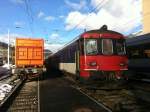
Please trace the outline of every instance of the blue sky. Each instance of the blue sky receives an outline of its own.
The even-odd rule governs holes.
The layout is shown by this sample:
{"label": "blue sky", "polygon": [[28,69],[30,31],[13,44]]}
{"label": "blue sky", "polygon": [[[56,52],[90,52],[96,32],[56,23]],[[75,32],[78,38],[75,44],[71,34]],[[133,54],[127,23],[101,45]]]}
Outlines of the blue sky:
{"label": "blue sky", "polygon": [[141,0],[119,0],[121,1],[115,0],[77,0],[1,0],[0,5],[0,15],[1,13],[0,21],[0,40],[6,42],[7,42],[7,31],[9,28],[10,32],[11,40],[14,41],[16,37],[24,37],[43,38],[46,40],[45,47],[53,51],[55,51],[60,47],[74,38],[84,31],[84,29],[90,30],[100,28],[103,24],[107,24],[109,29],[118,31],[126,35],[130,34],[130,33],[139,31],[142,27],[141,18],[142,13],[141,6]]}

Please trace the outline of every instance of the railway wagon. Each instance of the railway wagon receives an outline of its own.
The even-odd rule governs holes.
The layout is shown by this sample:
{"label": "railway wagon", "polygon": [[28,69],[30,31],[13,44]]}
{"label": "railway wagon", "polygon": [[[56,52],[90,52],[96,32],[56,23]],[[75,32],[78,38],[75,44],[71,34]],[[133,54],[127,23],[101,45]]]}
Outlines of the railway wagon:
{"label": "railway wagon", "polygon": [[126,42],[129,61],[129,71],[133,74],[134,74],[138,77],[148,77],[150,78],[150,51],[150,33],[149,33],[147,34],[146,34],[138,36],[131,38],[126,39]]}
{"label": "railway wagon", "polygon": [[43,54],[44,46],[44,40],[42,39],[25,38],[24,38],[16,38],[15,55],[15,72],[20,76],[24,78],[32,79],[33,78],[42,77],[41,74],[42,76],[43,68],[44,68],[43,65],[44,58]]}
{"label": "railway wagon", "polygon": [[57,69],[61,70],[70,74],[74,74],[77,80],[78,79],[119,79],[124,77],[124,73],[128,70],[127,66],[127,62],[128,60],[126,55],[125,38],[123,35],[117,32],[108,30],[106,25],[105,25],[100,28],[101,29],[87,31],[83,33],[71,42],[65,46],[57,52],[50,56],[48,60],[47,60],[49,64],[49,68],[47,69]]}

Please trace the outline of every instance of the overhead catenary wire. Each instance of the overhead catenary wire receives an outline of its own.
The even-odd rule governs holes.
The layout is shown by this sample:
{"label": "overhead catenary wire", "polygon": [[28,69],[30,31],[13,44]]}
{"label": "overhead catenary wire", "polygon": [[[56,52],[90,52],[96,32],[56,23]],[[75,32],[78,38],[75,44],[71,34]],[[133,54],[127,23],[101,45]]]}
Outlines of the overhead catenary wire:
{"label": "overhead catenary wire", "polygon": [[[102,1],[98,3],[99,4],[88,13],[91,13],[96,11],[100,8],[102,8],[102,7],[107,0],[102,0]],[[68,35],[80,25],[84,22],[82,21],[85,21],[86,20],[88,16],[90,16],[92,15],[88,15],[87,17],[86,15],[86,17],[81,20],[78,24],[74,26],[70,32],[68,32],[68,34],[66,35]],[[64,48],[71,43],[72,43],[78,39],[79,37],[80,36],[76,36],[74,39],[67,43],[61,48],[59,50],[63,49]],[[55,54],[57,52],[56,50]]]}
{"label": "overhead catenary wire", "polygon": [[[104,2],[106,2],[106,0],[104,0],[99,3],[98,4],[96,7],[89,12],[90,13],[94,12],[99,8],[103,6]],[[86,20],[88,16],[89,16],[91,15],[87,15],[87,17],[86,17],[77,24],[73,29],[76,29],[79,25],[83,23],[83,21],[85,21]]]}
{"label": "overhead catenary wire", "polygon": [[[31,10],[29,6],[28,0],[23,0],[25,1],[27,16],[28,14],[28,18],[30,18],[29,23],[30,21],[30,29],[33,35],[33,30],[31,25],[32,25],[34,20],[32,14]],[[103,6],[103,4],[108,0],[103,0],[99,3],[97,3],[99,4],[88,13],[91,13],[96,11]],[[77,25],[74,26],[70,32],[68,32],[68,34],[66,35],[68,35],[80,25],[84,22],[82,21],[84,21],[88,18],[86,16],[84,19],[80,21]],[[46,27],[43,26],[43,32],[44,32],[47,37],[48,35],[46,28]],[[89,14],[88,16],[90,16]]]}
{"label": "overhead catenary wire", "polygon": [[[28,22],[27,21],[28,28],[29,26],[29,31],[32,35],[33,36],[32,24],[31,21],[30,17],[28,13],[30,13],[27,11],[29,11],[27,7],[29,6],[27,4],[29,3],[27,2],[24,0],[23,0],[23,4],[22,4],[17,5],[21,8],[21,11],[22,9],[25,13],[26,18]],[[25,6],[23,7],[22,5],[23,5]],[[18,26],[17,25],[17,27],[18,27]],[[19,25],[19,27],[20,27],[20,26]]]}
{"label": "overhead catenary wire", "polygon": [[[97,11],[99,8],[102,8],[105,2],[109,0],[101,0],[103,1],[99,2],[97,6],[91,10],[89,10],[91,11],[87,13],[90,13]],[[74,30],[80,26],[87,18],[88,20],[88,16],[92,16],[90,14],[88,15],[84,18],[76,25],[72,28],[70,32],[68,32],[68,34],[66,35],[68,35]]]}
{"label": "overhead catenary wire", "polygon": [[[97,6],[88,13],[91,13],[96,11],[104,5],[104,2],[108,1],[106,0],[101,0],[103,1],[99,2]],[[67,34],[68,36],[71,32],[71,31],[75,30],[78,26],[82,24],[84,20],[85,21],[87,18],[86,16],[85,18],[81,20],[78,24],[74,26],[72,30]],[[79,37],[80,36],[76,36],[74,39],[67,43],[61,48],[59,50],[63,49],[64,48],[68,45],[72,43],[78,39]],[[88,16],[90,16],[89,14]],[[55,53],[56,53],[56,52],[55,51]]]}
{"label": "overhead catenary wire", "polygon": [[32,10],[29,4],[29,1],[28,0],[24,0],[25,7],[25,11],[27,15],[28,23],[30,30],[30,31],[33,37],[34,32],[34,28],[33,30],[34,24],[34,19],[32,14]]}
{"label": "overhead catenary wire", "polygon": [[[125,23],[122,24],[124,25],[118,24],[120,25],[116,24],[116,26],[112,29],[116,30],[115,29],[120,28],[120,26],[125,26],[129,24],[137,19],[137,16],[136,18],[129,21]],[[103,6],[103,5],[107,2],[103,0],[103,1],[100,2],[94,9],[89,12],[90,13],[94,12],[98,9],[100,8],[98,7],[102,8]],[[68,33],[69,35],[71,31],[72,32],[74,30],[84,22],[88,17],[89,16],[91,16],[89,15],[87,16],[85,17],[87,18],[85,18],[78,23],[78,24],[74,26],[70,32]],[[123,27],[120,29],[124,29],[127,27]],[[144,16],[148,15],[150,14],[144,14]]]}
{"label": "overhead catenary wire", "polygon": [[25,2],[25,4],[28,16],[30,17],[30,22],[33,23],[34,17],[33,19],[31,7],[30,6],[28,0],[24,0]]}
{"label": "overhead catenary wire", "polygon": [[[34,8],[29,5],[29,0],[24,0],[26,8],[26,12],[28,17],[29,24],[31,33],[32,33],[33,36],[34,32],[34,22],[35,24],[34,18],[35,18],[33,14],[33,10],[31,9]],[[44,33],[46,37],[48,37],[48,33],[47,29],[45,25],[40,25],[41,28],[42,26],[41,30],[42,28],[43,32]]]}

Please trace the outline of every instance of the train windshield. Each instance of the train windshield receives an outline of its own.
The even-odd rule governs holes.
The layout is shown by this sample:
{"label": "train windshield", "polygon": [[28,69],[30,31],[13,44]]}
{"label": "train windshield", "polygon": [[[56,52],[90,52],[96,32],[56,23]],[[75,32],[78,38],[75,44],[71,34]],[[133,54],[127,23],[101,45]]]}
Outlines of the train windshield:
{"label": "train windshield", "polygon": [[116,40],[116,51],[118,55],[125,55],[126,53],[125,47],[125,43],[124,40]]}
{"label": "train windshield", "polygon": [[88,55],[96,55],[98,53],[97,40],[98,39],[86,39],[85,42],[85,53]]}
{"label": "train windshield", "polygon": [[113,53],[113,43],[112,39],[102,39],[102,53],[105,55],[112,55]]}

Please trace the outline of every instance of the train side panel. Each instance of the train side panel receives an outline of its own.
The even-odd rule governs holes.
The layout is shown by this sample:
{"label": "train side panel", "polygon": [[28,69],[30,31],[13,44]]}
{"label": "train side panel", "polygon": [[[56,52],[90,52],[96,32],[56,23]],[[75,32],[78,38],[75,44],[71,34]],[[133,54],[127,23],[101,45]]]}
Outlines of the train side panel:
{"label": "train side panel", "polygon": [[74,63],[60,63],[60,70],[62,70],[72,74],[75,74],[76,72],[76,64]]}
{"label": "train side panel", "polygon": [[150,33],[142,35],[140,35],[133,38],[128,38],[126,39],[127,47],[129,62],[129,71],[131,72],[130,74],[131,76],[129,77],[137,78],[135,77],[146,78],[150,78],[150,50]]}
{"label": "train side panel", "polygon": [[78,43],[76,42],[75,41],[72,45],[65,48],[58,54],[60,59],[59,60],[59,69],[63,71],[67,72],[71,74],[76,74],[76,63],[77,65],[76,60],[76,51],[78,48]]}

